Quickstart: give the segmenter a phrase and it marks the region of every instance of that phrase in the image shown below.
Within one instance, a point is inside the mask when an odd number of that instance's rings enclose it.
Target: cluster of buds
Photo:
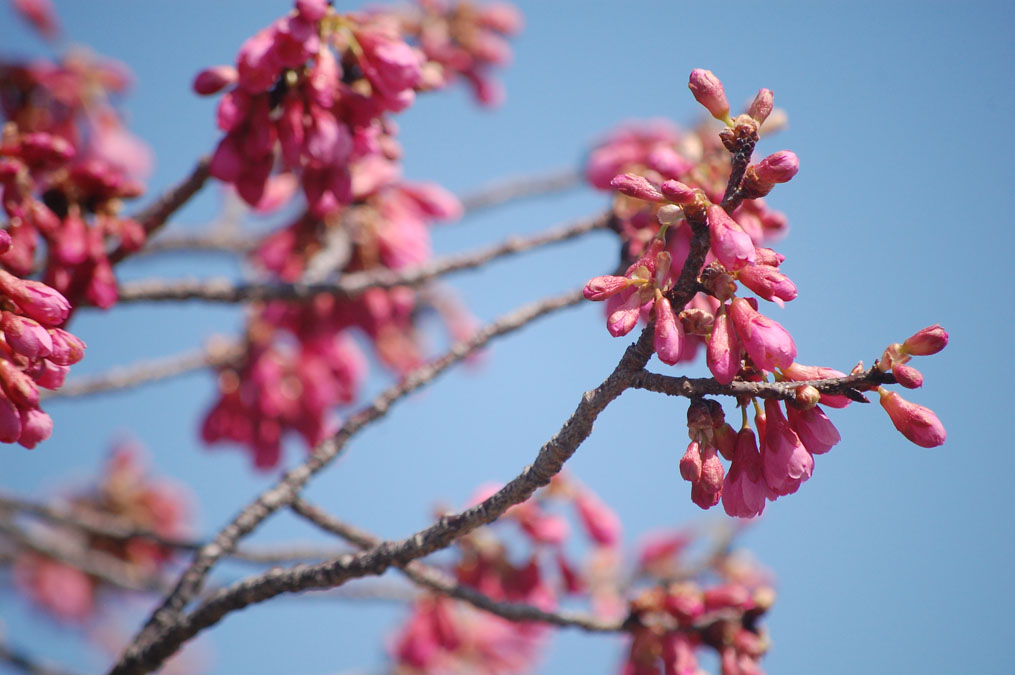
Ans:
[[[117,301],[116,283],[108,253],[115,248],[128,252],[140,249],[147,233],[137,221],[123,215],[123,200],[138,197],[144,190],[139,180],[150,168],[150,154],[146,146],[126,131],[119,117],[107,100],[108,94],[124,90],[128,81],[123,67],[74,52],[58,64],[4,64],[0,69],[0,98],[7,121],[0,137],[0,183],[2,203],[13,245],[0,258],[0,265],[21,276],[36,271],[39,244],[45,243],[43,279],[66,296],[75,305],[85,302],[107,309]]]
[[[768,649],[769,639],[759,621],[775,602],[775,595],[769,575],[735,554],[712,555],[707,565],[690,574],[686,571],[696,567],[683,558],[692,540],[687,534],[678,533],[653,540],[643,545],[642,559],[649,562],[641,566],[639,576],[654,585],[637,592],[629,602],[626,626],[632,636],[622,671],[627,675],[657,675],[661,673],[700,673],[699,652],[709,650],[718,655],[722,675],[761,675],[759,661]]]
[[[507,38],[520,32],[523,23],[521,15],[515,7],[507,3],[494,3],[478,6],[466,0],[451,3],[444,0],[417,0],[417,6],[393,13],[400,21],[402,34],[418,44],[425,57],[422,86],[426,88],[444,87],[461,77],[469,84],[477,101],[485,105],[498,105],[504,98],[503,87],[489,75],[492,68],[505,65],[511,60],[512,54]]]
[[[618,516],[592,491],[568,477],[556,476],[548,487],[536,493],[531,499],[508,510],[499,525],[482,528],[456,540],[453,575],[459,584],[473,588],[495,601],[528,604],[547,611],[555,610],[560,597],[596,593],[593,569],[616,557],[622,538]],[[530,670],[538,657],[548,628],[539,623],[518,623],[476,610],[444,597],[427,595],[418,600],[393,642],[392,657],[400,667],[420,672],[480,671],[494,673],[510,673]],[[570,521],[559,510],[561,504],[573,507],[573,514],[583,532],[586,546],[590,545],[588,572],[582,573],[567,551],[571,530]],[[517,546],[517,537],[505,536],[505,524],[516,524],[530,550],[522,556],[513,555],[511,548]],[[480,502],[497,490],[497,486],[485,486],[474,494],[471,503]]]
[[[40,407],[39,387],[57,389],[62,385],[70,366],[83,358],[85,346],[83,341],[59,327],[65,322],[71,309],[70,304],[64,296],[42,282],[22,279],[0,268],[0,417],[0,442],[11,443],[16,442],[29,449],[51,436],[52,420]],[[10,247],[10,236],[0,230],[0,252]]]
[[[137,447],[125,445],[113,450],[102,477],[94,488],[72,495],[68,501],[69,510],[90,522],[110,521],[120,528],[127,527],[146,531],[165,539],[175,539],[187,534],[187,499],[184,491],[174,483],[149,477]],[[96,609],[96,594],[104,584],[100,579],[72,565],[70,561],[61,561],[27,550],[18,556],[15,563],[15,581],[18,587],[38,606],[57,619],[79,623],[93,616]],[[61,527],[54,535],[83,552],[98,552],[124,562],[144,575],[157,573],[170,563],[174,550],[157,541],[144,537],[117,538],[83,530]]]
[[[475,30],[509,33],[511,10],[503,5],[480,10],[466,4],[447,6],[430,3],[406,14],[380,10],[342,16],[324,1],[301,0],[290,14],[248,40],[240,50],[236,67],[215,67],[197,75],[195,90],[210,95],[231,86],[219,104],[218,124],[226,133],[211,162],[212,175],[235,184],[242,198],[263,209],[288,201],[291,190],[301,183],[309,206],[295,221],[267,236],[253,253],[254,264],[269,276],[286,282],[319,281],[349,273],[404,269],[432,258],[428,228],[434,221],[460,218],[463,209],[457,199],[438,185],[401,180],[397,159],[399,153],[387,115],[411,104],[415,91],[434,87],[423,82],[428,63],[424,41],[456,64],[464,77],[477,78],[491,62],[479,56],[484,39]],[[328,416],[335,406],[355,401],[364,361],[347,336],[354,330],[364,334],[381,362],[401,375],[422,364],[424,350],[415,326],[422,309],[434,306],[456,340],[467,337],[472,324],[467,312],[445,296],[399,287],[389,289],[373,288],[356,297],[320,296],[307,303],[270,302],[255,309],[248,328],[249,353],[242,362],[223,368],[219,382],[220,398],[206,418],[203,435],[207,442],[229,440],[249,446],[259,468],[272,468],[279,460],[281,438],[287,430],[296,431],[312,446],[334,428]],[[478,50],[469,66],[450,50],[462,40],[458,48]],[[443,26],[450,32],[442,49],[437,35]],[[297,364],[301,358],[315,368]]]
[[[594,182],[606,178],[604,172],[627,168],[608,182],[619,193],[614,205],[627,252],[642,251],[623,276],[609,275],[591,279],[583,292],[588,300],[607,300],[607,328],[613,336],[628,334],[641,319],[654,322],[654,350],[662,362],[671,365],[694,357],[685,345],[693,337],[706,342],[707,365],[717,382],[726,386],[736,381],[805,381],[846,376],[838,370],[796,364],[797,349],[791,334],[777,322],[761,313],[756,298],[737,296],[741,285],[762,299],[783,306],[797,297],[797,287],[779,268],[785,257],[761,245],[766,232],[761,197],[796,174],[800,164],[792,152],[780,151],[745,167],[739,184],[729,186],[736,198],[730,202],[717,170],[733,166],[702,157],[696,163],[675,151],[671,138],[657,128],[643,136],[625,131],[618,141],[598,149],[590,160],[589,175]],[[727,514],[743,517],[759,516],[767,501],[795,492],[813,473],[814,455],[827,452],[841,437],[818,403],[843,408],[851,399],[841,395],[821,394],[814,386],[800,385],[795,399],[784,405],[774,398],[755,405],[757,436],[747,423],[748,397],[740,401],[745,419],[739,434],[725,422],[721,406],[713,401],[695,400],[688,410],[689,445],[680,462],[681,475],[692,484],[691,500],[706,510],[722,501]],[[727,126],[716,136],[730,154],[738,154],[745,138],[752,149],[760,127],[772,115],[772,93],[763,88],[744,114],[732,119],[723,86],[710,71],[693,70],[688,84],[696,100]],[[902,386],[919,387],[923,376],[907,363],[912,355],[934,354],[946,345],[948,335],[936,325],[886,349],[877,369],[892,373]],[[881,402],[897,428],[912,441],[927,448],[942,444],[945,431],[933,413],[879,387]],[[688,256],[690,236],[707,233],[709,246],[703,269],[695,270],[700,290],[684,307],[673,307],[674,287]],[[720,457],[731,463],[725,472]]]
[[[246,41],[238,53],[236,66],[215,66],[197,74],[193,87],[198,94],[212,95],[231,87],[218,105],[217,125],[226,134],[216,149],[210,166],[212,175],[235,186],[240,196],[250,205],[265,208],[286,200],[295,175],[302,187],[312,213],[321,218],[356,200],[358,173],[373,164],[397,162],[400,152],[388,114],[401,111],[413,103],[416,91],[440,87],[459,73],[484,91],[492,89],[483,73],[490,64],[506,62],[509,53],[502,37],[519,27],[510,9],[503,7],[478,10],[468,5],[445,6],[427,2],[416,12],[375,11],[340,15],[326,0],[298,0],[293,11]],[[493,93],[485,93],[482,100],[493,100]]]

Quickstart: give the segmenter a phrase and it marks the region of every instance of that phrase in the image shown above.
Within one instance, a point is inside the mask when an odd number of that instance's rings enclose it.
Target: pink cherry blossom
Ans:
[[[907,439],[922,447],[929,448],[941,445],[946,441],[946,432],[942,424],[935,414],[930,409],[907,401],[896,393],[879,387],[880,402],[895,426]]]
[[[751,238],[720,206],[712,205],[707,209],[707,220],[709,228],[712,250],[720,262],[730,271],[735,271],[756,262],[755,246]]]
[[[730,305],[730,314],[741,344],[747,352],[756,367],[773,373],[778,368],[785,368],[791,365],[796,356],[796,347],[792,338],[784,328],[773,320],[757,312],[748,301],[742,298],[735,298]]]

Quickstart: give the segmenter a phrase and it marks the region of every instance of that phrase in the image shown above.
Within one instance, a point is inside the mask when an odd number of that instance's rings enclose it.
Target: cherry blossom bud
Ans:
[[[632,330],[639,320],[642,302],[640,296],[632,287],[608,298],[607,303],[607,330],[614,337],[619,337],[627,334]]]
[[[771,302],[777,298],[787,302],[796,298],[798,292],[796,287],[790,279],[773,267],[766,265],[759,264],[745,267],[737,272],[737,279],[760,297]]]
[[[730,271],[736,271],[756,262],[755,246],[751,238],[720,206],[712,205],[707,209],[707,219],[710,234],[712,250],[721,263]]]
[[[697,197],[696,190],[678,181],[672,179],[663,182],[660,188],[662,193],[668,200],[677,204],[686,205],[694,202]]]
[[[703,463],[698,442],[692,441],[687,448],[679,463],[680,474],[684,480],[694,483],[698,482],[701,476]]]
[[[785,368],[791,365],[796,356],[796,348],[792,337],[780,324],[756,311],[745,298],[735,298],[730,305],[730,314],[740,342],[750,357],[756,367],[773,373],[776,368]]]
[[[754,432],[747,426],[737,434],[735,453],[723,484],[722,499],[724,509],[729,516],[750,518],[760,515],[764,510],[766,499],[766,485],[763,479],[761,460]]]
[[[700,480],[701,485],[704,490],[711,492],[719,492],[722,488],[724,474],[724,470],[721,462],[718,457],[716,448],[712,447],[705,449],[702,465]]]
[[[579,517],[589,537],[598,544],[605,546],[613,546],[619,543],[621,534],[621,523],[616,513],[597,497],[594,493],[584,490],[576,496],[575,501]]]
[[[923,377],[919,370],[911,366],[903,364],[894,364],[892,370],[897,382],[902,386],[911,389],[920,388],[923,383]]]
[[[677,319],[669,300],[662,298],[655,303],[656,315],[656,320],[654,332],[654,349],[660,360],[669,365],[674,365],[679,361],[683,344],[684,336],[682,324]]]
[[[295,6],[296,10],[302,18],[308,21],[313,22],[319,21],[326,14],[329,4],[326,0],[296,0]]]
[[[52,341],[52,353],[46,358],[57,366],[68,366],[79,362],[83,357],[86,346],[83,340],[64,330],[57,328],[53,328],[48,330]]]
[[[55,326],[64,322],[67,318],[71,308],[70,304],[62,294],[41,282],[30,280],[22,280],[3,270],[0,270],[0,290],[12,299],[22,310],[27,315],[46,326]]]
[[[49,438],[52,434],[53,422],[49,415],[36,407],[21,409],[21,419],[22,431],[17,443],[28,449],[33,449],[36,444]]]
[[[762,455],[763,472],[766,484],[776,494],[781,496],[795,492],[803,482],[810,478],[813,472],[814,462],[813,458],[789,424],[781,409],[780,403],[772,398],[765,401],[765,425]]]
[[[931,409],[907,401],[894,392],[879,387],[880,403],[888,414],[896,428],[910,441],[922,447],[929,448],[941,445],[946,441],[946,430]]]
[[[801,404],[802,409],[808,409],[814,407],[820,401],[821,395],[818,389],[810,385],[804,385],[796,388],[794,396],[795,401]]]
[[[594,278],[588,282],[583,290],[583,294],[586,299],[596,301],[604,300],[617,293],[629,287],[631,280],[626,277],[610,275],[607,275]]]
[[[718,504],[721,498],[721,488],[717,491],[710,491],[704,488],[701,481],[691,485],[691,498],[692,502],[701,508],[706,510]]]
[[[20,140],[19,153],[24,161],[29,164],[41,164],[45,163],[60,164],[65,163],[75,155],[75,149],[68,141],[59,136],[43,132],[34,132],[23,135]]]
[[[714,118],[724,121],[729,121],[729,105],[721,82],[710,70],[696,69],[691,72],[688,85],[695,99],[708,110]]]
[[[777,268],[785,261],[785,256],[782,255],[770,248],[760,247],[756,248],[757,258],[757,264]]]
[[[631,173],[616,175],[611,181],[610,185],[622,193],[631,197],[648,201],[657,202],[665,201],[663,195],[646,177]]]
[[[53,341],[48,331],[34,320],[4,311],[0,320],[0,326],[8,343],[13,350],[31,359],[51,354],[53,350]]]
[[[786,183],[799,171],[799,161],[794,152],[784,150],[770,155],[754,166],[754,172],[758,179],[764,183]]]
[[[715,429],[714,435],[714,439],[720,455],[731,462],[735,453],[735,448],[737,433],[729,423],[724,423]]]
[[[747,114],[758,122],[759,125],[763,124],[773,110],[774,100],[773,92],[769,89],[761,88],[749,107]]]
[[[733,325],[726,312],[724,311],[715,317],[712,329],[712,333],[707,344],[707,365],[718,383],[725,385],[730,384],[739,372],[741,362],[740,353],[740,346]]]
[[[664,204],[657,210],[657,219],[660,224],[668,226],[675,225],[684,219],[684,214],[682,209],[676,204]]]
[[[198,73],[193,82],[192,87],[195,92],[200,95],[212,95],[235,83],[238,77],[238,73],[234,67],[226,65],[221,65],[208,68]]]
[[[912,355],[932,355],[942,350],[947,345],[949,337],[947,332],[938,324],[920,330],[903,343],[903,350]]]

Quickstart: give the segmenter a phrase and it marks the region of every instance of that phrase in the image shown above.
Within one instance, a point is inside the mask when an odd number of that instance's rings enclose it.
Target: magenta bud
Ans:
[[[4,311],[0,320],[0,327],[9,346],[16,352],[30,359],[50,355],[53,350],[53,341],[48,331],[35,320]]]
[[[705,456],[702,462],[700,481],[701,486],[705,491],[713,493],[718,492],[721,490],[725,473],[721,462],[718,457],[716,448],[711,447],[705,449]]]
[[[926,355],[931,355],[941,351],[948,343],[949,335],[939,324],[935,324],[919,331],[904,342],[902,348],[908,354],[921,356]]]
[[[23,280],[3,270],[0,270],[0,291],[10,297],[22,310],[25,314],[46,326],[55,326],[64,322],[70,313],[71,306],[65,297],[57,291],[41,282],[30,280]]]
[[[36,407],[21,408],[21,434],[18,439],[18,443],[28,449],[33,449],[36,444],[49,438],[52,434],[53,422],[49,415]]]
[[[701,476],[702,468],[702,461],[699,448],[699,444],[695,441],[692,441],[687,448],[679,463],[679,468],[682,478],[688,482],[697,483]]]
[[[604,300],[628,287],[630,280],[626,277],[608,275],[595,277],[587,283],[582,293],[586,299],[595,301]]]
[[[710,70],[696,69],[691,72],[688,85],[695,99],[708,110],[714,118],[724,121],[729,120],[729,105],[721,82]]]
[[[693,203],[696,198],[696,191],[692,188],[678,181],[670,179],[662,183],[661,188],[662,194],[670,201],[679,204],[684,205]]]
[[[905,388],[913,389],[921,387],[923,383],[923,377],[919,370],[909,365],[898,363],[893,366],[892,371],[898,383]]]
[[[894,392],[879,388],[880,402],[888,414],[896,428],[910,441],[922,447],[929,448],[941,445],[946,441],[946,432],[940,421],[930,409],[907,401]]]
[[[753,167],[755,175],[762,183],[784,183],[790,180],[799,171],[799,160],[793,151],[783,150],[768,156],[757,165]]]
[[[631,173],[616,175],[611,181],[610,185],[622,193],[629,196],[647,201],[658,202],[664,201],[663,194],[643,176]]]
[[[773,92],[769,89],[761,88],[758,93],[750,105],[747,113],[750,117],[757,121],[759,125],[763,124],[773,110],[774,100]]]
[[[79,362],[83,357],[86,346],[83,340],[62,329],[54,328],[49,331],[52,340],[53,348],[48,360],[58,366],[68,366]]]
[[[238,76],[235,68],[227,65],[221,65],[208,68],[198,73],[193,80],[192,87],[195,92],[200,95],[210,95],[215,94],[236,82]]]

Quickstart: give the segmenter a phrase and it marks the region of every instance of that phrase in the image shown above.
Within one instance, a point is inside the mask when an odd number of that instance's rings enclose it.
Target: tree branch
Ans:
[[[149,280],[123,283],[119,290],[119,302],[200,300],[212,302],[230,303],[271,300],[306,300],[321,294],[329,294],[341,297],[354,297],[371,288],[390,288],[396,286],[417,286],[449,273],[477,267],[493,260],[577,237],[593,231],[607,228],[610,218],[609,213],[588,218],[529,237],[512,237],[498,244],[472,252],[444,257],[425,264],[399,271],[383,268],[345,274],[336,283],[304,284],[290,284],[278,282],[254,283],[235,283],[229,279],[193,280]]]
[[[673,396],[695,398],[707,395],[744,396],[755,398],[793,400],[799,387],[807,385],[814,386],[820,393],[845,395],[855,401],[864,401],[861,392],[883,384],[894,384],[896,380],[891,373],[885,373],[873,367],[869,370],[858,374],[837,378],[807,381],[757,382],[735,381],[728,385],[722,385],[711,378],[692,378],[662,375],[645,371],[634,374],[628,386]]]
[[[593,632],[621,632],[623,622],[601,620],[591,616],[573,612],[549,612],[528,604],[497,601],[471,587],[460,584],[450,575],[440,569],[423,563],[417,560],[400,567],[402,572],[415,583],[439,593],[461,600],[477,608],[514,622],[535,621],[565,627],[574,627]],[[383,541],[373,535],[335,518],[321,509],[298,498],[289,506],[293,511],[320,528],[344,539],[365,550],[380,546]]]
[[[143,361],[113,369],[105,373],[73,379],[62,386],[59,390],[42,392],[41,398],[44,400],[79,396],[131,388],[155,381],[171,378],[208,367],[215,367],[229,363],[239,358],[244,350],[235,343],[211,344],[208,348],[148,361]]]
[[[176,586],[146,623],[143,629],[125,651],[116,670],[124,672],[138,672],[149,659],[146,644],[157,640],[163,648],[169,643],[162,636],[179,624],[178,614],[200,590],[207,573],[219,558],[233,550],[238,540],[252,531],[273,512],[289,504],[311,477],[335,459],[351,437],[374,421],[383,417],[394,403],[432,381],[450,367],[493,339],[512,332],[545,315],[579,303],[583,299],[580,290],[567,293],[525,306],[499,318],[479,331],[468,341],[457,343],[444,356],[409,373],[403,381],[387,389],[368,406],[348,419],[336,434],[318,446],[305,462],[286,473],[276,485],[260,495],[219,532],[215,539],[201,548],[188,568],[181,576]],[[170,652],[163,651],[159,662],[180,645],[178,641]]]

